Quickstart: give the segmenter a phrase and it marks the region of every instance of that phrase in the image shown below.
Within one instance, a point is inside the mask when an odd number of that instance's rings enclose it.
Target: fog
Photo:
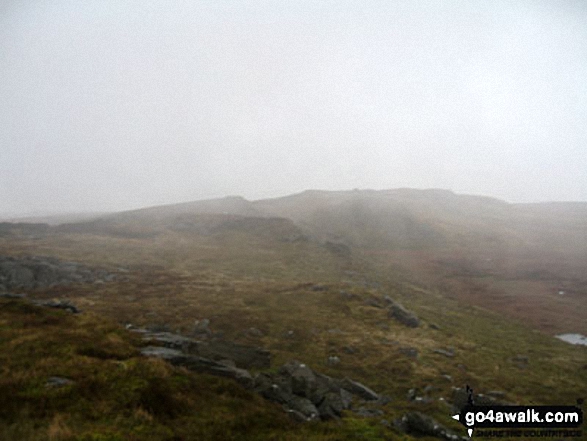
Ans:
[[[572,200],[587,201],[587,8],[583,1],[404,1],[400,2],[290,1],[61,1],[0,2],[0,213],[108,211],[231,195],[255,199],[280,196],[308,189],[397,188],[445,188],[461,193],[489,195],[513,202]]]

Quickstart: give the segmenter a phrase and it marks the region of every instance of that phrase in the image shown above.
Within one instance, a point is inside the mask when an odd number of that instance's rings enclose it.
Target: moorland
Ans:
[[[280,198],[254,201],[233,197],[146,208],[67,222],[5,222],[0,224],[0,439],[32,440],[361,439],[456,439],[466,434],[463,427],[450,418],[467,384],[483,399],[498,403],[572,405],[587,395],[587,348],[556,340],[558,333],[587,333],[587,203],[513,204],[487,197],[454,194],[448,190],[310,191]],[[253,348],[268,352],[269,363],[246,362],[240,355]],[[147,356],[146,346],[171,349],[157,357]],[[208,361],[181,354],[189,346]],[[350,381],[377,395],[372,397],[349,386]],[[287,391],[288,396],[273,395],[272,383]],[[428,428],[432,418],[444,431]]]

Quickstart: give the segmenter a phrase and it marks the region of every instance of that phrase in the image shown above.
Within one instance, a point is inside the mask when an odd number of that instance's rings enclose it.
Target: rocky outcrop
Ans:
[[[164,347],[148,346],[141,350],[141,353],[146,356],[161,358],[176,366],[182,366],[194,371],[231,378],[235,380],[244,386],[250,388],[253,384],[253,379],[251,375],[247,370],[238,368],[233,366],[229,363],[224,363],[201,357],[194,355],[186,354],[179,350]]]
[[[74,283],[89,283],[101,281],[105,282],[113,280],[116,275],[103,270],[92,269],[75,262],[62,261],[56,258],[35,256],[29,257],[18,257],[0,256],[0,290],[48,288],[53,286]]]
[[[388,306],[388,317],[392,318],[406,326],[414,328],[420,326],[420,321],[416,315],[407,309],[399,303],[392,299],[388,296],[385,296],[384,299]]]
[[[160,332],[154,333],[139,329],[134,332],[139,332],[144,334],[144,339],[168,348],[179,350],[187,354],[194,355],[216,361],[231,360],[238,368],[247,369],[255,368],[259,369],[270,368],[271,356],[270,352],[262,348],[244,345],[222,340],[211,340],[203,341],[168,332]]]
[[[384,404],[379,395],[361,383],[348,379],[339,380],[316,372],[305,364],[297,361],[291,361],[282,366],[277,372],[262,372],[253,377],[246,369],[255,368],[270,368],[270,353],[263,349],[220,340],[200,341],[180,335],[166,332],[154,333],[144,330],[135,330],[144,334],[144,339],[152,344],[141,350],[142,355],[161,358],[176,366],[182,366],[194,371],[227,377],[234,379],[244,386],[252,389],[268,400],[281,404],[294,419],[301,421],[320,419],[326,420],[340,418],[344,410],[351,410],[353,401],[364,403]],[[361,405],[359,415],[374,415],[379,412],[366,411]]]
[[[340,380],[315,372],[305,364],[298,361],[290,361],[281,367],[277,373],[262,373],[256,376],[254,382],[254,389],[267,399],[282,404],[285,409],[292,409],[304,416],[306,420],[319,419],[326,420],[340,418],[344,410],[351,410],[354,400],[363,403],[369,401],[373,402],[379,399],[379,395],[360,383],[349,379]]]

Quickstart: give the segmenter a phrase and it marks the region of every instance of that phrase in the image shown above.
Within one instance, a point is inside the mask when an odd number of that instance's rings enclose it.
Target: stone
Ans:
[[[78,313],[82,312],[68,300],[62,300],[54,299],[37,303],[42,306],[59,309],[63,309],[68,311],[72,313]]]
[[[198,346],[198,354],[204,357],[215,359],[229,359],[233,360],[239,368],[249,369],[252,368],[262,369],[269,368],[271,364],[271,354],[268,350],[258,347],[245,345],[222,340],[213,340],[211,341],[201,342]]]
[[[247,388],[253,387],[254,383],[253,378],[248,371],[230,366],[202,357],[186,354],[179,350],[164,347],[148,346],[141,350],[141,353],[146,356],[161,358],[176,366],[181,366],[193,371],[207,373],[234,379]]]
[[[386,299],[389,305],[388,313],[388,317],[392,318],[406,326],[414,328],[420,326],[420,320],[416,316],[416,315],[409,311],[400,304],[394,301],[386,296]]]
[[[75,383],[71,380],[66,378],[54,376],[50,377],[49,377],[45,385],[47,387],[61,387],[69,385]]]
[[[327,360],[327,364],[331,366],[334,366],[340,364],[341,359],[337,356],[329,356]]]
[[[398,423],[398,428],[405,433],[416,436],[430,436],[440,438],[449,441],[464,440],[469,438],[460,437],[439,423],[431,417],[420,412],[407,412]]]
[[[260,330],[258,328],[252,327],[248,329],[246,333],[250,336],[253,337],[263,337],[264,335],[264,333]]]
[[[378,394],[366,386],[360,383],[347,378],[346,378],[341,382],[341,387],[346,390],[352,394],[357,396],[365,400],[375,401],[379,398]]]
[[[449,358],[454,358],[455,354],[454,349],[451,348],[445,349],[438,348],[433,350],[434,353],[442,355]]]

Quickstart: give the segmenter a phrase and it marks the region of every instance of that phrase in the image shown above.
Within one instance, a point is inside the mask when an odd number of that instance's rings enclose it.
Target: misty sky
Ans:
[[[0,213],[108,211],[231,195],[253,199],[280,196],[308,189],[399,188],[446,188],[459,193],[484,194],[515,202],[558,200],[587,200],[587,4],[583,1],[321,1],[315,0],[241,1],[20,1],[0,0]]]

